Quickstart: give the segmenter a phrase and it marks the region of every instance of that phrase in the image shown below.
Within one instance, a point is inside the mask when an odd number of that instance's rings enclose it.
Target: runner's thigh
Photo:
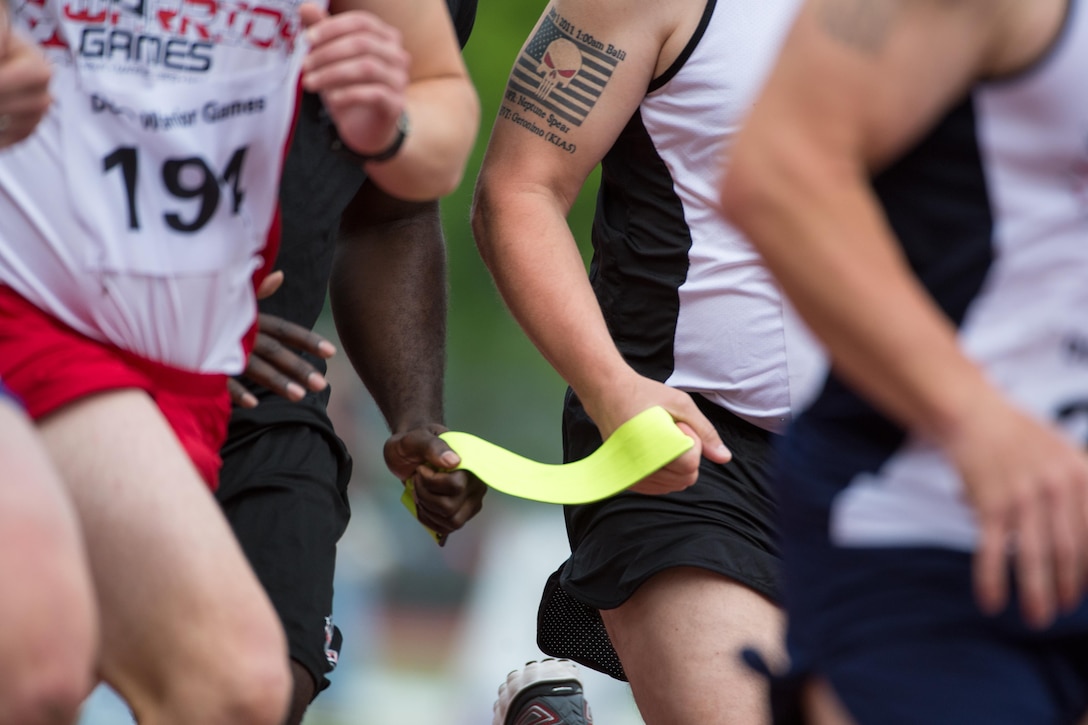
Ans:
[[[191,689],[192,678],[229,677],[238,654],[286,658],[283,637],[271,607],[246,561],[215,501],[154,403],[143,392],[127,390],[93,396],[69,405],[39,422],[42,433],[73,495],[84,530],[102,613],[103,676],[122,691],[164,693],[183,682]]]

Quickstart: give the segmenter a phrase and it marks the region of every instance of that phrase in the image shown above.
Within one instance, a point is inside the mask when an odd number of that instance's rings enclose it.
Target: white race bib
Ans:
[[[60,109],[61,134],[67,169],[66,179],[75,215],[95,243],[87,245],[86,266],[91,270],[158,275],[210,273],[252,258],[264,245],[278,199],[278,184],[285,143],[293,114],[298,71],[303,51],[298,41],[297,3],[286,0],[279,16],[264,19],[278,44],[263,48],[241,38],[227,37],[227,42],[201,42],[201,32],[178,37],[141,30],[123,32],[86,21],[89,11],[75,18],[67,11],[60,25],[75,62],[67,74],[71,92],[58,94],[58,101],[82,107]],[[116,44],[128,44],[119,54]]]

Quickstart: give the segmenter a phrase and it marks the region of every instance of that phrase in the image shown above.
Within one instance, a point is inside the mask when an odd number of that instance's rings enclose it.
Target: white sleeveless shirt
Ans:
[[[913,168],[926,168],[928,175],[919,179],[905,213],[926,223],[910,226],[925,232],[931,219],[950,219],[957,233],[939,241],[941,254],[933,254],[933,236],[902,231],[898,237],[909,259],[923,260],[919,273],[936,302],[947,311],[962,306],[962,313],[954,315],[962,348],[1015,404],[1036,418],[1054,424],[1078,447],[1088,446],[1088,97],[1081,90],[1088,61],[1088,6],[1072,0],[1062,33],[1035,66],[1013,77],[976,84],[961,107],[957,123],[945,123],[914,151]],[[876,470],[856,472],[834,500],[831,533],[841,545],[934,545],[972,551],[978,539],[978,524],[959,475],[949,459],[930,441],[909,436],[898,448],[886,451]],[[862,437],[836,436],[823,451],[832,460],[847,460],[881,447]],[[957,163],[936,151],[950,147],[977,149],[977,162]],[[862,431],[874,429],[873,419],[859,416],[853,426]],[[936,182],[935,169],[941,171],[959,186]],[[815,404],[842,409],[840,401],[818,399]]]
[[[0,154],[0,282],[81,333],[163,363],[194,371],[236,373],[245,366],[241,339],[253,323],[256,309],[251,277],[260,264],[276,208],[281,165],[295,108],[298,72],[304,51],[295,0],[261,0],[257,5],[236,0],[23,0],[14,10],[16,28],[36,39],[53,63],[52,108],[31,137]]]
[[[652,83],[640,106],[602,163],[601,190],[593,232],[595,254],[590,273],[605,318],[620,350],[638,372],[696,394],[771,432],[784,430],[797,404],[797,393],[821,373],[819,347],[784,297],[752,245],[722,217],[717,191],[724,153],[749,112],[800,5],[800,0],[707,0],[701,24],[675,63]]]

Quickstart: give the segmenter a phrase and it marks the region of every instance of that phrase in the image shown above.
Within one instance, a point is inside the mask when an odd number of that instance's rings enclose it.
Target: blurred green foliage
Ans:
[[[514,59],[547,3],[542,0],[480,0],[476,24],[464,55],[481,100],[481,132],[461,188],[442,203],[449,255],[450,277],[450,302],[447,386],[447,423],[452,427],[474,433],[529,457],[548,462],[560,462],[560,416],[565,385],[526,337],[506,309],[477,252],[469,224],[471,196],[480,163]],[[597,179],[595,172],[568,217],[585,257],[588,261],[588,239]]]

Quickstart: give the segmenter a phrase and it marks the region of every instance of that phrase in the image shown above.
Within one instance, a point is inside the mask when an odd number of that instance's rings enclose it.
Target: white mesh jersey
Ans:
[[[978,85],[913,151],[874,180],[875,190],[916,274],[958,329],[961,346],[1022,409],[1061,428],[1077,446],[1088,446],[1088,95],[1082,92],[1088,60],[1088,12],[1074,0],[1060,37],[1034,67],[1014,77]],[[909,437],[832,378],[798,422],[785,456],[799,486],[809,485],[832,496],[832,539],[843,545],[936,545],[971,551],[977,539],[977,526],[952,463],[930,443]]]
[[[238,373],[245,363],[241,340],[256,316],[251,274],[260,266],[276,206],[279,175],[292,119],[303,43],[295,0],[16,0],[15,27],[34,38],[48,54],[54,68],[52,108],[30,139],[0,153],[0,281],[81,333],[166,364],[202,372]]]
[[[614,339],[629,361],[644,374],[705,397],[758,426],[777,431],[789,420],[796,390],[817,373],[818,348],[791,310],[752,246],[722,218],[717,192],[723,152],[748,112],[800,3],[796,0],[732,0],[727,4],[709,1],[697,31],[673,66],[654,81],[638,110],[603,161],[600,200],[593,235],[595,252],[591,267],[593,283]]]

